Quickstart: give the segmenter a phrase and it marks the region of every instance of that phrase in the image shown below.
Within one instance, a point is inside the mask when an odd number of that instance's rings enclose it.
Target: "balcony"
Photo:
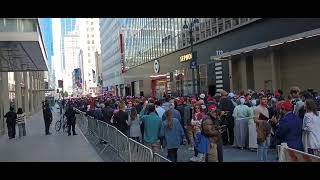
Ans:
[[[39,26],[38,18],[23,19],[1,18],[0,21],[0,72],[10,72],[33,71],[48,71],[47,58],[41,33]]]

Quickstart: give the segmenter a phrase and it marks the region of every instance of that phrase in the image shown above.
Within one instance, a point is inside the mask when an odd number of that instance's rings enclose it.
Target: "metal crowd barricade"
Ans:
[[[116,131],[117,145],[117,149],[119,157],[126,162],[130,162],[130,155],[129,140],[127,136],[120,131],[118,130]]]
[[[153,162],[153,153],[151,149],[140,143],[130,138],[129,141],[130,154],[131,156],[130,162]]]
[[[278,145],[278,150],[279,162],[320,162],[320,157],[304,152],[290,148],[285,144],[283,145]]]
[[[164,157],[157,153],[154,153],[153,156],[153,162],[173,162],[168,159]]]
[[[109,146],[115,150],[116,151],[118,151],[117,139],[116,134],[117,136],[117,128],[113,127],[115,126],[109,125],[108,126],[107,136],[109,137]]]

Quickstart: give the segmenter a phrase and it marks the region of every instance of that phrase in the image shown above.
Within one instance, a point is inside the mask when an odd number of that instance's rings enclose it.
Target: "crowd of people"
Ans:
[[[251,91],[227,92],[223,89],[213,96],[202,94],[190,97],[173,97],[167,96],[162,99],[141,97],[116,97],[108,94],[94,98],[74,98],[60,104],[67,107],[66,115],[69,123],[68,134],[72,128],[75,136],[75,114],[74,107],[97,119],[112,125],[129,137],[150,147],[154,152],[159,153],[162,147],[167,149],[167,158],[174,162],[178,161],[178,149],[183,145],[189,146],[188,150],[193,151],[194,155],[190,157],[190,161],[201,162],[223,162],[223,147],[228,145],[242,150],[247,149],[257,152],[257,159],[263,162],[268,161],[268,152],[270,148],[274,148],[281,143],[285,143],[291,148],[306,152],[320,157],[320,96],[312,89],[302,91],[297,87],[292,87],[285,98],[283,91],[279,89],[274,92],[268,91]],[[6,114],[10,139],[15,136],[12,130],[13,122],[23,124],[23,120],[11,111]],[[50,125],[52,118],[47,107],[43,109],[47,120],[46,127]],[[24,125],[18,125],[22,129],[21,133],[25,135]],[[50,134],[49,129],[46,128],[46,134]]]
[[[261,161],[268,161],[268,149],[275,148],[277,144],[286,143],[291,148],[307,152],[315,155],[319,155],[320,143],[320,117],[318,112],[320,109],[320,96],[311,89],[302,92],[298,87],[291,87],[288,97],[284,97],[284,93],[279,89],[274,92],[268,91],[260,91],[256,92],[251,90],[235,92],[227,92],[223,90],[213,96],[202,94],[198,96],[188,97],[173,97],[167,96],[162,99],[139,97],[115,97],[110,95],[106,95],[95,98],[79,98],[70,100],[69,104],[85,112],[96,119],[100,120],[113,125],[127,136],[148,146],[155,152],[159,152],[161,148],[167,147],[168,153],[168,158],[173,161],[177,161],[177,156],[180,145],[188,145],[190,151],[194,151],[194,156],[189,160],[200,162],[204,161],[223,162],[223,145],[230,145],[236,148],[257,151],[257,158]]]

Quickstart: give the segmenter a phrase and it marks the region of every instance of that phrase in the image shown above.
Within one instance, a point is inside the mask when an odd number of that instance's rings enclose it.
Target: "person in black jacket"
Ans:
[[[78,112],[74,111],[73,106],[70,104],[68,104],[67,111],[66,109],[65,115],[67,119],[68,131],[68,136],[72,135],[71,134],[71,127],[72,129],[73,135],[77,135],[75,131],[75,129],[76,119],[75,114],[79,114]]]
[[[227,126],[228,132],[227,134],[226,130],[223,134],[222,132],[223,144],[225,145],[229,143],[231,145],[233,145],[234,141],[234,119],[232,115],[235,107],[232,102],[231,99],[228,98],[228,94],[226,91],[222,90],[221,93],[221,97],[218,109],[220,109],[222,115],[226,115],[223,117],[226,118],[226,121],[222,121],[224,122],[223,124]]]
[[[119,107],[119,111],[114,114],[113,119],[113,123],[117,129],[123,133],[123,134],[128,135],[128,123],[127,125],[128,118],[128,114],[129,113],[125,112],[125,104],[124,102],[120,102]]]
[[[15,125],[16,127],[16,123],[17,115],[15,111],[14,113],[14,108],[12,107],[10,107],[10,111],[6,113],[4,117],[6,118],[7,127],[8,129],[8,133],[9,139],[15,138],[16,130]]]
[[[103,119],[104,117],[103,121],[109,124],[110,124],[110,120],[111,120],[113,114],[113,110],[110,105],[110,103],[108,100],[106,103],[105,101],[105,106],[103,109],[102,107]]]
[[[52,121],[52,119],[53,119],[51,110],[49,106],[49,103],[47,102],[45,102],[43,106],[43,112],[45,127],[45,134],[47,135],[51,135],[50,130],[50,125]]]

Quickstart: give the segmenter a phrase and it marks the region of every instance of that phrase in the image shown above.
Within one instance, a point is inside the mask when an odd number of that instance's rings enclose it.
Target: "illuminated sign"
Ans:
[[[182,56],[180,56],[180,62],[183,62],[188,61],[192,59],[192,53],[187,54]]]

